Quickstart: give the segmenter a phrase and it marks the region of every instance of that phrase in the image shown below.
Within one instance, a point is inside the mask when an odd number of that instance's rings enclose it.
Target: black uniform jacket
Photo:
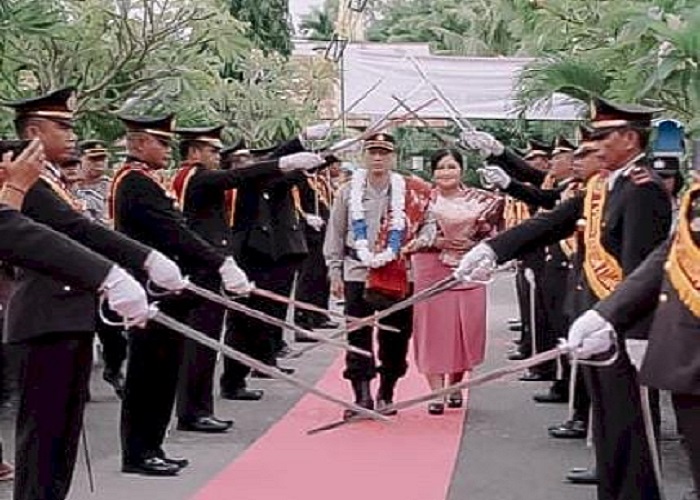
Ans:
[[[35,222],[14,209],[0,205],[0,260],[6,263],[51,276],[84,290],[98,290],[112,267],[113,263],[78,243],[44,225]],[[44,304],[35,304],[35,311],[39,310]]]
[[[679,298],[678,293],[669,281],[664,268],[673,239],[669,239],[665,244],[657,248],[634,273],[629,276],[609,297],[594,307],[604,317],[613,324],[617,331],[623,332],[650,311],[655,309],[654,318],[649,333],[649,344],[640,374],[642,383],[649,386],[678,393],[700,395],[700,321]],[[700,244],[700,234],[695,233],[696,244]]]
[[[639,184],[632,177],[624,175],[619,178],[610,192],[604,209],[601,242],[604,247],[617,261],[625,277],[636,269],[651,251],[667,238],[671,222],[671,201],[658,178],[652,177],[650,181]],[[488,242],[495,252],[500,263],[519,257],[524,253],[556,242],[573,234],[577,226],[577,221],[583,217],[584,199],[582,194],[562,203],[550,212],[541,213],[519,225],[495,237]],[[578,287],[586,307],[591,307],[597,302],[597,298],[586,282],[585,275],[581,272]],[[648,322],[642,321],[632,326],[626,335],[631,338],[647,338]],[[583,258],[584,252],[578,251],[578,259]]]
[[[510,183],[504,191],[508,195],[525,203],[530,207],[531,211],[534,211],[532,207],[548,209],[552,209],[560,200],[561,195],[568,184],[562,182],[552,189],[546,189],[530,185],[512,178]]]
[[[273,180],[263,178],[246,183],[237,193],[233,235],[235,254],[250,256],[257,255],[273,261],[278,261],[285,258],[303,258],[308,252],[304,231],[297,211],[292,193],[292,187],[306,181],[306,174],[301,171],[281,175]],[[278,147],[267,159],[274,159],[286,155],[302,151],[303,147],[299,140],[293,140]]]
[[[97,301],[94,291],[87,291],[40,273],[28,269],[21,272],[10,302],[6,321],[8,341],[15,342],[36,338],[48,333],[65,332],[94,332],[96,323]],[[25,197],[22,212],[36,221],[46,225],[126,268],[137,270],[141,269],[151,249],[90,220],[79,213],[58,195],[44,180],[40,179],[29,191]],[[50,245],[43,248],[49,258],[54,250]],[[81,256],[76,253],[75,260]]]
[[[231,232],[226,215],[226,190],[240,188],[248,182],[263,181],[272,181],[279,173],[277,160],[259,162],[246,167],[229,170],[208,170],[202,167],[197,167],[195,172],[190,179],[185,194],[183,212],[189,226],[208,242],[227,254],[232,254],[231,243]]]
[[[174,199],[168,196],[158,183],[143,173],[133,170],[123,175],[114,193],[114,220],[116,229],[145,244],[157,249],[179,263],[186,274],[204,266],[217,271],[225,261],[226,253],[216,249],[186,225],[185,217],[176,209]]]

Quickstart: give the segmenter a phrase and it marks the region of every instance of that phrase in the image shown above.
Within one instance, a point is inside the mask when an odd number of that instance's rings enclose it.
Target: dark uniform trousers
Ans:
[[[171,418],[175,401],[184,340],[181,335],[154,322],[150,322],[145,329],[134,329],[129,335],[129,354],[122,406],[121,419],[122,458],[124,464],[137,463],[144,459],[163,456],[162,444]],[[163,312],[182,322],[188,311],[179,311],[174,307],[160,307]]]
[[[618,360],[611,367],[584,367],[583,372],[594,409],[591,424],[594,435],[596,464],[599,477],[598,492],[598,500],[658,500],[660,496],[655,477],[641,409],[640,387],[636,371],[622,345]],[[634,469],[630,468],[631,463],[635,464]]]
[[[343,377],[350,380],[371,380],[379,373],[381,379],[389,381],[395,381],[404,376],[408,368],[407,359],[408,349],[412,328],[412,308],[408,307],[382,320],[387,325],[396,327],[400,332],[390,332],[380,331],[378,335],[378,350],[377,355],[380,365],[377,366],[375,359],[349,352],[346,355],[346,367]],[[365,286],[364,282],[351,282],[345,282],[345,289],[346,315],[357,317],[366,317],[382,309],[365,300],[364,296]],[[373,336],[371,326],[348,333],[348,341],[351,345],[373,353]]]
[[[212,416],[214,411],[213,392],[213,378],[216,365],[217,353],[211,349],[189,339],[185,339],[183,359],[180,369],[180,380],[178,392],[177,409],[178,418],[183,421],[192,421],[198,418]],[[193,328],[218,341],[221,337],[226,311],[223,307],[208,301],[197,300],[195,305],[187,316],[186,323]],[[216,276],[210,275],[208,279],[199,279],[193,275],[193,281],[199,285],[214,291],[218,291],[220,287],[220,279]]]
[[[330,297],[330,285],[326,263],[323,254],[323,239],[324,231],[316,232],[311,228],[306,228],[308,253],[300,268],[297,280],[295,298],[312,304],[325,309],[328,308]],[[297,316],[309,318],[311,322],[320,323],[329,319],[325,314],[297,309]],[[311,234],[312,230],[316,234]]]
[[[98,337],[102,345],[103,351],[103,359],[105,366],[105,370],[113,372],[120,372],[127,355],[127,339],[124,333],[124,328],[120,325],[109,325],[100,320],[97,322],[96,331]]]
[[[276,366],[276,354],[282,342],[282,329],[240,313],[231,311],[228,316],[226,336],[226,344],[251,356],[271,366]],[[284,257],[276,261],[251,249],[238,257],[238,262],[249,278],[257,286],[284,296],[290,296],[295,274],[303,257]],[[251,370],[247,366],[227,358],[224,362],[224,370],[220,383],[223,391],[233,391],[245,386],[245,378]],[[285,319],[287,311],[287,304],[258,297],[252,297],[238,302],[280,319]]]
[[[700,395],[696,394],[690,394],[672,393],[672,400],[680,432],[683,436],[690,460],[691,472],[696,489],[700,487]]]
[[[32,467],[17,467],[15,474],[15,500],[48,500],[65,498],[68,493],[77,456],[80,430],[83,424],[83,413],[87,398],[87,388],[91,371],[92,360],[93,334],[81,332],[75,333],[60,332],[55,334],[49,334],[17,344],[16,348],[20,358],[20,400],[16,422],[16,462],[20,464],[31,464]]]

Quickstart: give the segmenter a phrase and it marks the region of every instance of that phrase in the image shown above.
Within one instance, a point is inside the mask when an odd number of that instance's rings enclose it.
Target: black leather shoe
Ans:
[[[159,458],[163,461],[168,464],[173,465],[181,469],[188,467],[190,463],[189,460],[183,457],[169,457],[164,455]]]
[[[231,427],[234,425],[234,420],[230,419],[221,419],[217,417],[213,416],[210,417],[210,418],[220,423],[227,425]]]
[[[123,399],[124,395],[124,378],[123,374],[119,371],[107,369],[103,370],[103,380],[113,387],[116,394],[119,399]]]
[[[433,402],[428,404],[428,413],[431,415],[440,415],[444,414],[445,408],[445,404],[442,402]]]
[[[222,389],[221,394],[222,399],[230,400],[234,400],[255,401],[260,400],[264,394],[264,390],[249,390],[245,388],[241,388],[231,391]]]
[[[517,349],[507,355],[507,359],[513,361],[517,361],[526,359],[531,356],[525,352],[519,349]]]
[[[550,374],[543,374],[539,372],[528,371],[519,378],[520,381],[532,382],[551,381],[554,379],[554,376]]]
[[[289,346],[286,343],[280,347],[275,353],[275,357],[279,358],[283,358],[291,354],[293,352],[292,351]]]
[[[508,330],[514,332],[518,332],[522,331],[522,324],[513,324],[508,327]]]
[[[589,484],[593,485],[598,483],[598,479],[597,472],[594,468],[574,468],[569,471],[566,476],[567,480],[575,484]]]
[[[393,416],[397,414],[397,410],[394,409],[386,411],[383,409],[393,404],[393,401],[390,400],[378,399],[376,405],[377,411],[387,416]]]
[[[183,431],[210,433],[223,433],[228,431],[232,426],[232,424],[228,424],[209,416],[207,417],[200,417],[190,421],[179,420],[178,422],[177,429]]]
[[[182,468],[157,457],[153,457],[132,463],[123,463],[122,468],[122,473],[138,474],[150,476],[177,476],[181,469]]]
[[[551,389],[545,393],[540,393],[533,395],[533,401],[540,403],[568,403],[568,395]]]
[[[571,420],[563,423],[563,424],[549,428],[548,432],[551,437],[559,439],[585,439],[587,435],[587,427],[585,422],[577,420]]]
[[[356,402],[357,405],[370,410],[374,410],[374,401],[371,399],[369,399],[364,401]],[[358,413],[356,411],[349,409],[345,409],[343,415],[343,419],[348,420],[358,416]]]

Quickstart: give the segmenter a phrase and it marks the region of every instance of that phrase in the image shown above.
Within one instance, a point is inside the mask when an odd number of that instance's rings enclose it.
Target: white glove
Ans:
[[[308,140],[323,140],[327,138],[331,131],[332,127],[330,123],[326,122],[321,122],[323,123],[314,124],[307,127],[303,130],[302,135],[303,139]]]
[[[186,284],[178,266],[171,260],[158,251],[153,250],[148,256],[145,262],[144,267],[148,274],[149,278],[156,286],[172,292],[177,292],[183,290]]]
[[[369,250],[369,246],[367,240],[361,240],[355,242],[355,247],[358,258],[363,265],[367,267],[371,266],[373,256]]]
[[[245,273],[237,264],[233,258],[229,256],[225,260],[219,270],[219,271],[225,291],[238,295],[244,295],[249,293],[253,289],[253,285],[248,279]]]
[[[461,134],[460,141],[470,149],[477,150],[485,158],[492,156],[499,156],[503,154],[505,148],[502,143],[486,132],[473,130],[475,131],[466,131]]]
[[[482,242],[477,245],[467,252],[462,258],[458,266],[453,273],[454,277],[465,282],[482,281],[487,281],[491,275],[496,266],[497,257],[492,248],[487,244]]]
[[[511,178],[501,167],[490,165],[486,165],[485,167],[479,170],[479,172],[482,176],[483,181],[486,183],[501,189],[505,189],[511,184]]]
[[[373,268],[373,269],[382,267],[392,261],[396,259],[396,254],[392,250],[388,248],[378,254],[374,255],[371,259],[369,267]]]
[[[322,217],[312,214],[304,214],[304,218],[307,224],[313,229],[318,232],[322,230],[325,225],[325,222]]]
[[[146,291],[142,287],[134,278],[121,268],[115,265],[111,269],[100,288],[100,292],[104,294],[110,309],[121,316],[125,321],[125,325],[128,327],[133,325],[141,327],[145,326],[148,320],[149,311]]]
[[[324,165],[325,161],[319,154],[304,151],[283,156],[279,159],[279,167],[282,172],[291,172],[299,170],[308,170]]]
[[[574,351],[576,356],[585,359],[597,354],[603,353],[609,351],[612,346],[615,333],[613,326],[595,310],[588,310],[576,319],[569,328],[567,346]]]

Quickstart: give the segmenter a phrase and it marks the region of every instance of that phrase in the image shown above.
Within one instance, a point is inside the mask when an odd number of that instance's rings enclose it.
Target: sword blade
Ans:
[[[374,411],[363,408],[355,404],[347,402],[330,394],[324,392],[296,377],[287,374],[274,367],[270,366],[228,346],[220,343],[201,332],[190,327],[160,312],[155,306],[151,306],[150,320],[158,323],[176,332],[229,358],[274,378],[283,380],[298,388],[314,394],[327,401],[361,413],[366,417],[376,420],[388,421],[388,418]]]
[[[333,337],[337,334],[349,333],[367,326],[372,326],[378,321],[387,317],[397,312],[452,288],[460,283],[461,281],[451,276],[437,282],[433,285],[395,304],[372,315],[352,323],[346,327],[332,331],[328,336]]]
[[[414,56],[410,55],[409,60],[415,68],[425,83],[427,83],[433,92],[448,112],[453,121],[463,132],[468,130],[472,131],[476,129],[469,121],[463,118],[458,110],[437,85],[430,79],[425,70],[417,61]]]
[[[510,363],[507,366],[490,371],[465,381],[406,400],[397,402],[382,409],[380,413],[390,412],[394,410],[404,410],[412,407],[450,394],[455,391],[477,387],[502,378],[509,375],[519,373],[526,369],[554,359],[569,352],[565,347],[558,347],[551,350],[540,353],[526,360]],[[363,420],[353,417],[348,419],[336,421],[307,431],[308,436],[341,427],[347,424],[354,423]]]
[[[326,338],[326,336],[302,328],[290,323],[224,297],[218,294],[189,282],[186,287],[187,290],[205,299],[218,304],[224,307],[241,313],[277,327],[290,330],[301,335],[307,336],[342,349],[351,352],[367,357],[372,357],[372,353],[366,351],[337,340]]]
[[[254,288],[251,293],[255,295],[275,301],[294,306],[302,309],[327,315],[334,318],[346,320],[350,323],[354,321],[359,321],[361,318],[343,315],[344,314],[338,312],[329,310],[297,299],[293,299],[262,288]],[[384,330],[398,332],[397,328],[386,325],[379,325]]]

